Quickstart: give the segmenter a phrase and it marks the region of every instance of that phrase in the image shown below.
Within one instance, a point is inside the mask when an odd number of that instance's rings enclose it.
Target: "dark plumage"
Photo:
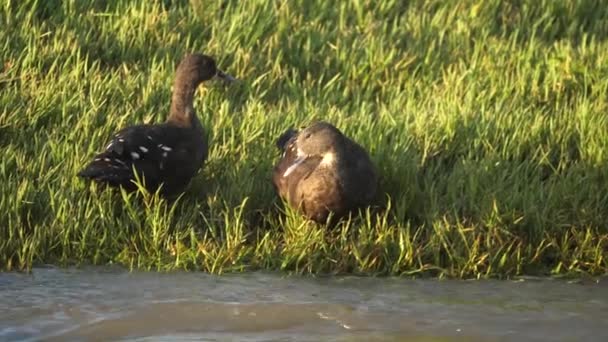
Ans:
[[[166,123],[138,125],[125,128],[115,134],[103,152],[99,153],[78,175],[113,187],[121,186],[128,191],[136,190],[134,169],[148,191],[154,192],[161,186],[161,194],[165,196],[177,195],[182,192],[196,173],[202,166],[207,157],[208,149],[206,135],[193,107],[193,97],[199,84],[216,76],[228,81],[235,79],[217,69],[215,61],[211,57],[200,54],[188,54],[183,58],[176,71],[170,113]]]
[[[316,122],[300,132],[291,129],[284,133],[277,141],[277,145],[283,152],[282,157],[274,169],[272,179],[278,195],[286,201],[292,207],[296,208],[308,218],[318,223],[326,223],[331,211],[335,219],[342,217],[351,211],[372,204],[377,192],[377,176],[373,165],[366,151],[359,145],[341,133],[337,128],[326,122]]]

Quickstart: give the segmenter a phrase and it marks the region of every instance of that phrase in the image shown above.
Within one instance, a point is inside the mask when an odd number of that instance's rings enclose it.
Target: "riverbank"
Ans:
[[[507,277],[515,275],[600,275],[608,272],[608,188],[607,175],[608,79],[608,9],[592,1],[525,1],[521,7],[500,1],[452,2],[396,1],[376,2],[251,2],[199,5],[198,1],[175,1],[163,6],[141,1],[116,1],[106,7],[100,3],[10,2],[1,10],[0,54],[0,148],[0,268],[4,270],[28,269],[36,264],[117,264],[155,270],[187,269],[217,273],[265,269],[299,273],[426,275],[452,277]],[[128,124],[164,121],[168,109],[174,68],[182,55],[190,51],[203,51],[216,57],[221,68],[244,81],[232,87],[212,83],[197,94],[195,107],[210,135],[211,150],[207,164],[181,199],[174,203],[101,191],[79,180],[75,174],[114,131]],[[282,214],[270,181],[270,169],[279,156],[273,140],[290,126],[302,126],[314,119],[329,120],[368,149],[381,175],[387,209],[357,218],[329,232],[307,223],[294,213]]]

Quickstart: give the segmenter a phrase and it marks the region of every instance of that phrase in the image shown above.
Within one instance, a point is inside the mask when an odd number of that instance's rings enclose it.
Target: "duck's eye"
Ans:
[[[305,139],[307,139],[311,137],[311,133],[307,133],[305,136]]]

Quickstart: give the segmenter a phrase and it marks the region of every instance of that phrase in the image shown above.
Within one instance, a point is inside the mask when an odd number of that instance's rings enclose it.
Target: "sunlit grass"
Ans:
[[[504,277],[522,274],[605,274],[608,270],[608,6],[593,0],[485,1],[297,1],[50,1],[6,1],[0,9],[0,206],[0,269],[26,269],[43,262],[63,265],[119,263],[131,267],[160,270],[183,269],[218,273],[264,269],[303,273],[338,273],[464,277]],[[197,50],[216,56],[220,67],[244,81],[231,87],[212,82],[199,91],[195,106],[210,135],[211,151],[206,166],[179,200],[169,203],[153,195],[113,193],[82,182],[75,174],[115,130],[129,124],[164,121],[168,112],[173,72],[182,54]],[[270,183],[271,167],[278,157],[273,140],[289,127],[305,125],[315,119],[329,120],[368,149],[382,176],[384,209],[365,212],[329,231],[312,224],[280,205]]]

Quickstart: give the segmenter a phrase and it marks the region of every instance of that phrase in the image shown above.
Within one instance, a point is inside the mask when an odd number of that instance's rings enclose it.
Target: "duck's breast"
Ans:
[[[345,199],[342,189],[341,182],[334,168],[320,165],[322,160],[318,159],[315,168],[305,177],[301,178],[291,193],[292,201],[292,205],[299,207],[307,217],[319,223],[325,223],[331,211],[337,216],[341,216],[348,207],[348,203]]]

